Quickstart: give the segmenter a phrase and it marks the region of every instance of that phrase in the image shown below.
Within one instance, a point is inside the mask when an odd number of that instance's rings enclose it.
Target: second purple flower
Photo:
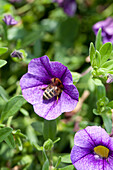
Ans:
[[[58,62],[50,62],[48,57],[46,56],[42,56],[44,57],[32,59],[28,66],[28,73],[27,73],[22,77],[20,81],[20,85],[22,90],[22,93],[24,97],[27,101],[33,105],[34,109],[35,112],[40,116],[48,120],[56,119],[59,116],[64,112],[68,112],[73,110],[76,106],[78,101],[79,94],[77,89],[73,84],[72,76],[70,72],[67,67],[62,64]]]
[[[74,147],[72,148],[71,155],[71,159],[72,163],[75,167],[78,170],[113,170],[113,138],[109,136],[105,130],[99,126],[89,126],[84,129],[79,131],[75,134],[74,141]]]
[[[97,23],[93,25],[93,30],[96,36],[97,34],[97,33],[100,27],[102,29],[102,33],[103,43],[111,42],[113,45],[113,18],[112,17],[108,17],[106,20],[98,22]]]

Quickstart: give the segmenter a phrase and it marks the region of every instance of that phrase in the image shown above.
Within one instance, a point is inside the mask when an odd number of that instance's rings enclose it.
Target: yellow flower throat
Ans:
[[[94,148],[94,152],[98,155],[103,158],[108,158],[109,154],[109,149],[107,147],[100,145]]]

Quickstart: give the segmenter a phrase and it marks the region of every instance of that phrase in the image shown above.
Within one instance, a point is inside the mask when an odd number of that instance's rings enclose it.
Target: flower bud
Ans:
[[[45,141],[43,146],[45,150],[51,150],[53,146],[53,141],[51,139],[47,139],[49,140]]]

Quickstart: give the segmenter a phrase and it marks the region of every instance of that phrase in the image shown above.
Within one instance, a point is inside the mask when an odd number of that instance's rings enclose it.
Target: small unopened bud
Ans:
[[[107,81],[105,82],[108,83],[112,83],[113,81],[113,74],[109,74],[108,77]]]
[[[21,59],[23,58],[23,54],[20,52],[15,50],[15,52],[14,50],[11,54],[11,57],[13,57]]]
[[[5,15],[3,19],[3,20],[6,24],[7,25],[16,25],[18,22],[10,15]]]
[[[49,140],[45,141],[43,146],[45,150],[51,150],[53,146],[53,141],[51,139],[47,139]]]

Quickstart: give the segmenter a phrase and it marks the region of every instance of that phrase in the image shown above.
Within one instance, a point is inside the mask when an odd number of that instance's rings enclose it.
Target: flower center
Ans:
[[[107,147],[100,145],[94,148],[94,152],[101,157],[106,158],[108,158],[109,153],[109,149]]]

